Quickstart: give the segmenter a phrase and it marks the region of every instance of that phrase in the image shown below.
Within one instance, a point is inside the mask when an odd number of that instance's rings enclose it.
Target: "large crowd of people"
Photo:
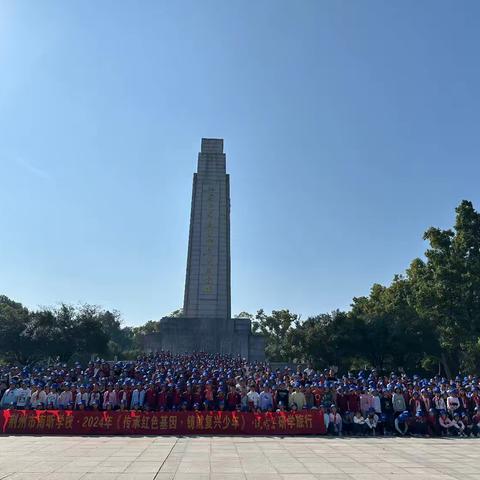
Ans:
[[[393,372],[385,376],[374,370],[340,375],[333,369],[317,370],[309,366],[276,369],[265,363],[248,362],[241,358],[201,353],[186,355],[172,355],[166,351],[140,357],[134,361],[109,362],[98,359],[83,366],[78,363],[71,367],[61,363],[28,366],[0,365],[0,409],[126,410],[159,411],[203,410],[253,412],[317,410],[323,413],[328,432],[332,435],[387,435],[480,436],[480,379],[474,375],[461,376],[448,380],[438,375],[430,378]]]

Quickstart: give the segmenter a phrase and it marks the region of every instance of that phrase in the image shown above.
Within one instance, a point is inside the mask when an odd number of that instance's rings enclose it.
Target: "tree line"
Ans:
[[[268,314],[261,309],[254,315],[244,312],[237,316],[252,318],[253,332],[266,335],[266,357],[272,361],[295,361],[309,363],[316,367],[334,365],[344,370],[374,367],[382,371],[401,368],[429,373],[439,372],[450,377],[458,372],[480,373],[480,215],[469,201],[464,201],[457,207],[454,228],[446,230],[431,227],[423,236],[429,245],[424,258],[415,258],[404,274],[395,276],[389,286],[374,284],[368,296],[354,297],[350,310],[319,314],[303,320],[298,315],[287,310],[275,310]],[[65,361],[88,356],[93,353],[109,358],[133,358],[140,353],[143,335],[160,331],[160,321],[150,321],[139,327],[122,326],[121,314],[90,305],[74,306],[63,304],[57,307],[32,311],[4,296],[0,296],[0,356],[5,360],[23,362],[47,358],[59,358]],[[180,315],[179,310],[171,315]]]
[[[354,298],[350,310],[317,315],[301,321],[297,315],[286,310],[273,311],[269,316],[262,309],[254,316],[250,315],[257,331],[267,335],[267,353],[270,359],[281,361],[296,359],[309,362],[316,366],[335,365],[343,369],[357,369],[369,366],[383,370],[403,368],[409,371],[438,372],[450,377],[459,372],[480,373],[480,215],[469,201],[463,201],[456,209],[456,217],[453,229],[443,230],[431,227],[422,237],[430,244],[423,259],[415,258],[403,275],[396,275],[389,286],[373,285],[368,296]]]

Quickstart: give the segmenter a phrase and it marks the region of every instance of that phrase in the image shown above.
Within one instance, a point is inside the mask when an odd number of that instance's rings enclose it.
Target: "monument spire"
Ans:
[[[198,156],[198,166],[193,178],[193,184],[188,252],[183,313],[186,318],[231,318],[230,268],[230,215],[229,176],[226,172],[226,158],[223,152],[223,139],[209,139],[203,138],[201,145],[201,150]]]

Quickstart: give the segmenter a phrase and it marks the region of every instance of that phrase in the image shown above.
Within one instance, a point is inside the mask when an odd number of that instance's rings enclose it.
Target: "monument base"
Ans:
[[[160,332],[144,335],[144,351],[169,351],[175,354],[180,354],[203,351],[202,352],[238,355],[251,361],[265,361],[265,338],[261,335],[255,335],[251,333],[251,321],[247,318],[223,319],[211,318],[166,317],[160,320]]]

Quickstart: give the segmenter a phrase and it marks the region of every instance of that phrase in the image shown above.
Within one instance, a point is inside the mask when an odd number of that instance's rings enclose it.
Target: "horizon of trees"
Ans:
[[[423,259],[415,258],[403,275],[396,275],[389,286],[374,284],[368,296],[354,297],[349,311],[338,310],[309,317],[304,321],[288,310],[275,310],[268,314],[261,309],[254,315],[244,311],[237,316],[251,318],[253,332],[266,335],[266,354],[270,361],[310,363],[316,367],[337,366],[342,370],[374,367],[382,371],[402,369],[430,373],[440,372],[450,377],[460,372],[480,373],[480,215],[469,201],[463,200],[456,209],[456,217],[453,229],[443,230],[432,227],[426,231],[423,238],[430,244]],[[150,321],[139,327],[122,326],[121,313],[90,305],[73,306],[64,304],[32,311],[4,296],[0,296],[0,357],[5,361],[30,362],[48,358],[58,358],[64,362],[88,358],[94,353],[105,358],[133,358],[141,352],[142,339],[145,334],[160,332],[160,321]],[[181,315],[181,310],[177,310],[172,315]]]

